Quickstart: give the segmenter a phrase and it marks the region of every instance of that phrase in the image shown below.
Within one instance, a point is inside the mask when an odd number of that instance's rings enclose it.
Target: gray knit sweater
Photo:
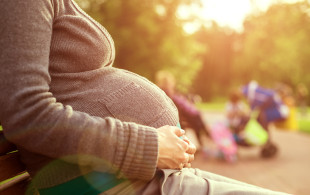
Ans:
[[[108,171],[116,174],[120,177],[126,177],[134,179],[150,180],[155,173],[158,154],[158,140],[155,128],[165,125],[176,125],[178,118],[177,110],[169,98],[157,87],[146,79],[127,71],[111,67],[115,56],[114,45],[112,39],[105,29],[87,15],[71,0],[0,0],[0,7],[0,109],[0,120],[4,128],[5,137],[18,146],[28,170],[39,188],[49,187],[62,183],[93,170]]]

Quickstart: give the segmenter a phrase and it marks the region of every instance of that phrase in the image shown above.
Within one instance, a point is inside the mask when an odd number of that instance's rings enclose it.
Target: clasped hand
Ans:
[[[191,163],[194,159],[194,154],[196,151],[196,146],[184,135],[185,131],[177,127],[171,126],[163,126],[158,129],[158,133],[159,149],[158,160],[157,167],[161,169],[181,169],[185,167],[191,167]]]

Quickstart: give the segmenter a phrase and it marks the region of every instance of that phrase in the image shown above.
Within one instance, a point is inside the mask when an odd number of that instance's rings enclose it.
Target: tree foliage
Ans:
[[[196,56],[203,51],[203,47],[193,38],[185,34],[182,27],[182,22],[176,16],[176,11],[180,5],[192,3],[192,1],[186,0],[117,0],[80,0],[77,1],[86,12],[102,24],[109,32],[112,36],[114,40],[116,48],[116,58],[114,66],[132,71],[153,80],[156,72],[163,69],[171,71],[177,78],[179,86],[183,86],[184,91],[190,86],[197,71],[201,65],[200,61]]]
[[[208,52],[203,54],[199,56],[203,63],[203,65],[196,77],[194,83],[194,87],[195,93],[200,94],[204,100],[209,100],[216,96],[224,95],[232,82],[231,74],[232,70],[231,64],[233,56],[232,48],[234,40],[234,37],[237,35],[231,29],[221,28],[214,23],[212,27],[207,29],[206,28],[202,28],[194,35],[199,42],[204,44]]]
[[[251,80],[256,80],[265,87],[272,87],[279,82],[289,85],[294,89],[298,83],[303,83],[310,87],[310,23],[310,5],[306,1],[293,4],[276,4],[270,7],[266,12],[262,12],[248,17],[244,23],[244,30],[241,34],[233,33],[226,29],[218,27],[215,23],[211,28],[206,29],[202,29],[195,35],[197,39],[205,44],[209,52],[200,56],[203,61],[203,65],[194,83],[195,91],[203,96],[205,100],[211,99],[215,96],[228,94],[230,88],[245,84]]]
[[[241,39],[240,39],[242,47],[235,56],[234,68],[235,66],[235,77],[244,82],[250,79],[255,79],[266,85],[271,85],[276,82],[282,82],[295,87],[297,83],[304,82],[310,85],[310,77],[308,74],[310,71],[310,35],[310,8],[309,3],[305,2],[293,4],[276,4],[271,7],[264,13],[254,16],[248,17],[244,24],[245,29]]]

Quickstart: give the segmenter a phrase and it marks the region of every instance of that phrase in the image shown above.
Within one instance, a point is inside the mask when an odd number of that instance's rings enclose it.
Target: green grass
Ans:
[[[224,112],[225,110],[225,101],[221,100],[220,101],[210,102],[206,102],[198,103],[197,105],[198,109],[202,110],[203,111],[209,111]],[[297,117],[298,129],[303,132],[310,133],[310,108],[308,108],[308,115],[305,117],[300,116],[299,112],[297,115]]]
[[[300,119],[298,119],[298,126],[299,130],[305,132],[310,133],[310,119],[302,118]]]
[[[225,111],[225,103],[221,102],[216,102],[214,103],[197,103],[196,105],[198,108],[199,109],[203,111]]]
[[[225,111],[226,101],[227,103],[227,98],[216,98],[214,99],[210,102],[204,102],[198,103],[196,104],[197,108],[203,111],[214,111],[223,112]]]

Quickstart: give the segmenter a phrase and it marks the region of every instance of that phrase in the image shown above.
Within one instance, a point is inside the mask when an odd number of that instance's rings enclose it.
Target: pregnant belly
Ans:
[[[178,122],[178,113],[176,108],[172,102],[162,90],[145,78],[128,71],[111,67],[105,67],[105,68],[88,72],[64,74],[52,74],[51,91],[58,101],[66,105],[72,106],[74,110],[85,112],[93,116],[106,117],[113,117],[128,122],[133,122],[144,125],[152,126],[156,128],[165,125],[176,125]]]

